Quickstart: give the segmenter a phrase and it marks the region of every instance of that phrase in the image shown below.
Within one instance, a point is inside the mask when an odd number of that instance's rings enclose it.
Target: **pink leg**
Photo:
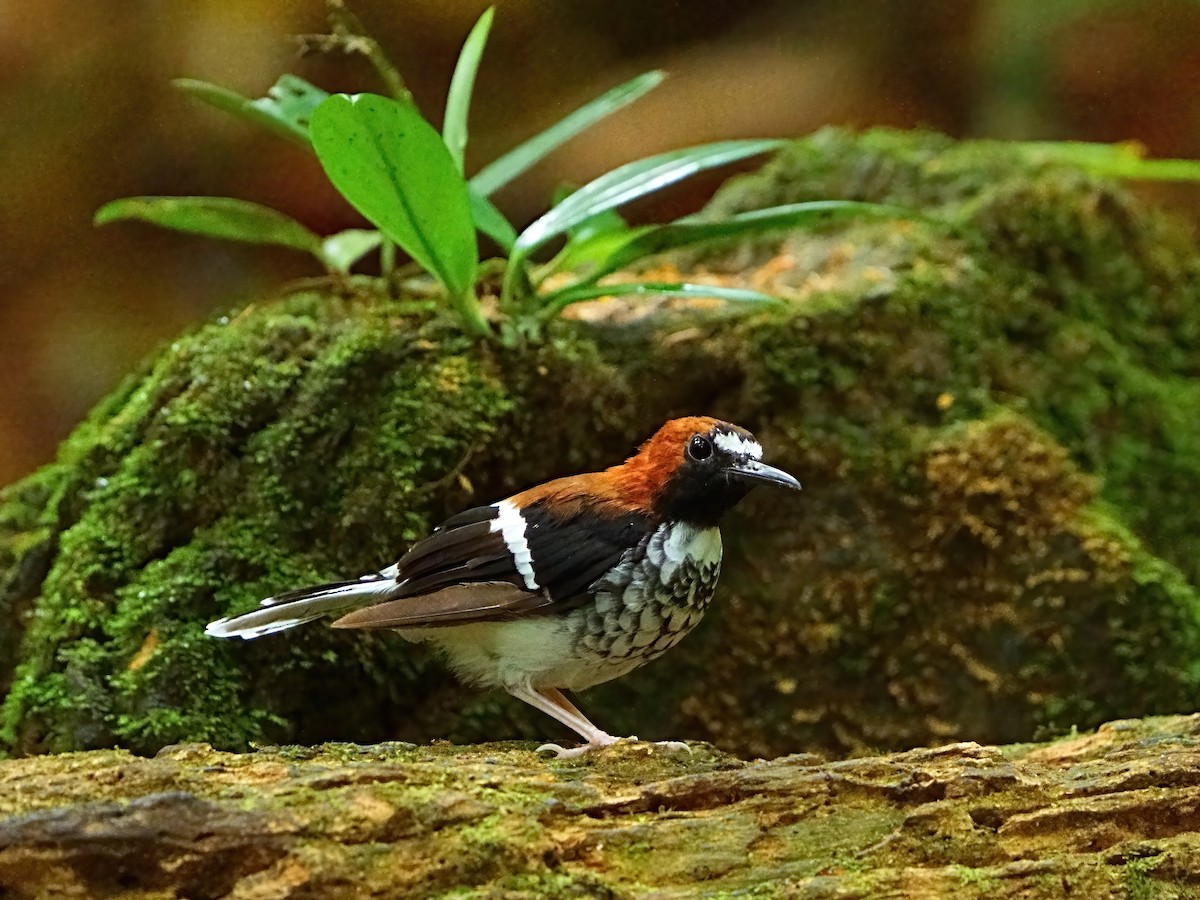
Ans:
[[[557,689],[537,689],[522,687],[509,687],[508,690],[511,695],[548,714],[583,737],[587,744],[574,750],[567,750],[555,744],[545,744],[538,750],[553,749],[560,758],[581,755],[591,749],[610,745],[620,739],[605,732],[594,725]]]
[[[552,688],[535,689],[531,688],[508,688],[510,694],[553,717],[583,737],[588,742],[579,748],[567,749],[555,744],[543,744],[537,751],[552,750],[558,758],[570,758],[580,756],[592,750],[608,746],[622,739],[604,732],[589,721],[560,690]],[[666,749],[692,751],[686,744],[674,741],[656,742]],[[626,740],[637,740],[635,735]]]

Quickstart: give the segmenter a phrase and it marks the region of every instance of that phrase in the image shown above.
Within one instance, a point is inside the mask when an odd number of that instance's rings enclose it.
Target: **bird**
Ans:
[[[697,625],[712,600],[722,561],[721,517],[758,484],[801,489],[797,478],[762,461],[763,447],[747,429],[709,416],[690,416],[668,420],[625,461],[601,471],[554,479],[499,501],[454,514],[387,568],[355,579],[294,590],[265,599],[254,611],[210,623],[205,630],[211,637],[255,639],[326,617],[336,629],[391,629],[412,642],[427,642],[439,650],[460,680],[475,687],[503,690],[562,723],[587,742],[576,748],[547,743],[537,748],[567,759],[621,741],[594,725],[565,694],[610,681],[662,656]],[[689,749],[681,742],[661,741],[669,749]]]

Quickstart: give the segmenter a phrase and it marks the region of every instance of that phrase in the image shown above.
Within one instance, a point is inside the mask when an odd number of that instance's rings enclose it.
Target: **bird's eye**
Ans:
[[[703,460],[709,458],[713,452],[713,446],[710,440],[700,435],[692,436],[687,449],[688,454],[692,459],[699,460]]]

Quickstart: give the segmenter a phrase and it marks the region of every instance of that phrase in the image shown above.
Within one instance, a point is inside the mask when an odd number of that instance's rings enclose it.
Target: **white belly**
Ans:
[[[484,622],[443,628],[401,631],[402,635],[411,640],[426,641],[440,648],[457,676],[466,683],[483,687],[529,686],[580,689],[618,676],[604,676],[579,657],[564,617],[549,614],[517,620]]]

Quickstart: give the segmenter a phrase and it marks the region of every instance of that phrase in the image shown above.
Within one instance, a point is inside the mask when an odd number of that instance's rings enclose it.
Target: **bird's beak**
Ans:
[[[801,490],[801,485],[797,479],[780,469],[771,466],[754,459],[746,459],[730,467],[728,471],[733,475],[745,479],[765,482],[797,490]]]

